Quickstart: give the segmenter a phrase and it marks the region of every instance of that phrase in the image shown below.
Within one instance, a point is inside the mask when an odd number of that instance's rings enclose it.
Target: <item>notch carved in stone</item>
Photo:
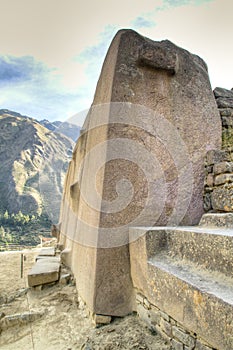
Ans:
[[[167,48],[165,44],[169,41],[161,41],[163,42],[159,42],[152,44],[145,42],[139,50],[139,54],[137,64],[140,66],[147,66],[156,69],[164,70],[168,71],[171,75],[173,75],[177,73],[179,64],[178,55]]]

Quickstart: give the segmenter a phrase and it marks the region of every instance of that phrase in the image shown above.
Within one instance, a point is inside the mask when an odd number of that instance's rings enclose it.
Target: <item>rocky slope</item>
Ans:
[[[40,120],[39,123],[45,127],[50,130],[58,133],[58,132],[70,138],[74,141],[76,142],[79,136],[81,127],[74,124],[68,122],[64,122],[58,121],[51,122],[45,119],[44,120]]]
[[[20,211],[26,214],[40,214],[46,211],[46,199],[53,197],[53,204],[59,203],[61,198],[63,182],[71,154],[72,154],[73,141],[61,134],[52,132],[40,124],[35,120],[7,110],[1,110],[0,117],[0,211],[2,212],[6,210],[10,213],[16,213]],[[48,184],[44,186],[48,178]]]

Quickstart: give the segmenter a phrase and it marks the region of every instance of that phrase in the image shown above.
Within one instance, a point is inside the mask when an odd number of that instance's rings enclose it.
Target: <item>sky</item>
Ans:
[[[0,109],[5,108],[39,119],[58,120],[63,121],[86,109],[91,105],[103,61],[112,39],[118,30],[124,28],[131,28],[143,35],[157,41],[167,39],[201,57],[205,60],[208,66],[211,84],[213,89],[217,86],[229,89],[233,88],[233,29],[232,22],[233,0],[95,0],[0,0],[1,19],[0,24]],[[82,125],[83,112],[77,124]]]

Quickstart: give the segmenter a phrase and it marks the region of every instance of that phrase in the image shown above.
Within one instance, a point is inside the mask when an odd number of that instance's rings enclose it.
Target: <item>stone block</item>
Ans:
[[[206,178],[206,185],[210,187],[213,187],[214,183],[214,178],[213,174],[208,174]]]
[[[174,339],[172,339],[172,349],[175,350],[183,350],[184,348],[182,343]]]
[[[233,182],[233,173],[229,173],[231,174],[220,174],[215,176],[214,184],[217,186],[220,185]]]
[[[199,340],[196,340],[196,343],[195,350],[212,350],[213,348],[208,346],[204,344]]]
[[[144,300],[144,296],[140,294],[136,294],[136,301],[141,304],[143,304]]]
[[[78,291],[93,313],[117,316],[123,316],[134,310],[134,291],[131,278],[128,233],[130,226],[156,226],[183,223],[192,225],[198,223],[203,213],[203,190],[204,172],[203,163],[207,149],[221,148],[221,121],[210,85],[206,64],[202,59],[166,40],[159,42],[148,39],[131,30],[121,30],[116,35],[111,44],[104,62],[92,105],[83,127],[84,131],[78,141],[67,173],[61,210],[60,241],[69,252],[66,260],[74,273]]]
[[[44,256],[55,256],[55,248],[53,247],[47,247],[49,248],[45,248],[41,249],[40,254],[39,252],[39,257]]]
[[[166,321],[162,318],[161,318],[160,322],[160,326],[163,332],[164,332],[170,337],[172,337],[172,327],[170,323]]]
[[[56,262],[53,262],[46,261],[42,262],[37,262],[28,273],[28,283],[29,287],[32,287],[58,281],[59,280],[60,272],[60,264]]]
[[[214,189],[211,195],[211,201],[213,209],[217,211],[232,212],[233,212],[233,186],[231,185],[224,185],[226,186],[221,186]]]
[[[169,322],[170,318],[169,319],[169,315],[164,312],[160,311],[160,314],[162,318],[168,322]]]
[[[141,319],[146,323],[147,323],[147,325],[151,326],[151,319],[150,310],[146,309],[143,305],[139,304],[137,306],[137,311],[138,315],[140,318]]]
[[[214,164],[213,171],[214,174],[216,175],[224,173],[229,173],[233,172],[233,162],[222,162]]]
[[[145,298],[143,304],[144,306],[148,311],[151,307],[151,305],[149,301]]]
[[[216,227],[229,228],[233,228],[233,213],[207,213],[203,215],[200,221],[199,226],[207,227],[211,228],[212,227],[218,228]]]
[[[12,315],[8,315],[0,319],[0,332],[1,330],[3,331],[8,329],[12,327],[21,326],[26,325],[39,319],[43,316],[43,313],[41,312],[26,312],[28,313],[16,314]]]
[[[95,314],[93,317],[93,321],[96,326],[104,325],[109,324],[110,324],[111,320],[111,316],[110,316]]]
[[[220,115],[223,117],[232,117],[233,115],[233,108],[222,108],[224,109],[219,109]]]
[[[225,161],[229,161],[230,159],[229,153],[227,151],[223,150],[211,150],[207,152],[206,157],[206,164],[207,166],[212,165],[216,163],[219,163]]]
[[[222,116],[221,119],[222,119],[222,123],[223,127],[228,128],[232,128],[233,126],[233,116],[227,117],[229,116],[225,117],[227,116]]]
[[[231,90],[229,90],[224,88],[216,87],[213,92],[215,97],[215,98],[219,98],[220,97],[228,99],[229,98],[233,98],[233,91]]]
[[[189,334],[186,331],[182,330],[175,326],[172,327],[172,332],[173,336],[187,346],[194,348],[195,344],[195,339]]]
[[[161,317],[160,312],[153,308],[149,311],[150,319],[150,321],[152,325],[157,325],[155,324],[159,325],[160,323]]]
[[[171,342],[171,338],[163,331],[159,325],[155,325],[155,327],[154,327],[157,333],[169,344]]]
[[[36,258],[36,262],[40,263],[41,262],[43,263],[47,261],[51,262],[55,262],[60,263],[60,257],[58,256],[44,256],[38,255]]]
[[[220,97],[216,99],[217,104],[218,108],[233,108],[233,98],[224,98]]]

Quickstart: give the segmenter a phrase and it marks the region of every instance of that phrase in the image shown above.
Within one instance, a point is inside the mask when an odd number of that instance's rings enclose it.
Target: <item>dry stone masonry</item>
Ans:
[[[233,212],[233,91],[220,88],[216,88],[214,92],[222,123],[222,150],[212,150],[207,153],[206,162],[206,175],[205,184],[204,205],[205,211],[224,212]]]

